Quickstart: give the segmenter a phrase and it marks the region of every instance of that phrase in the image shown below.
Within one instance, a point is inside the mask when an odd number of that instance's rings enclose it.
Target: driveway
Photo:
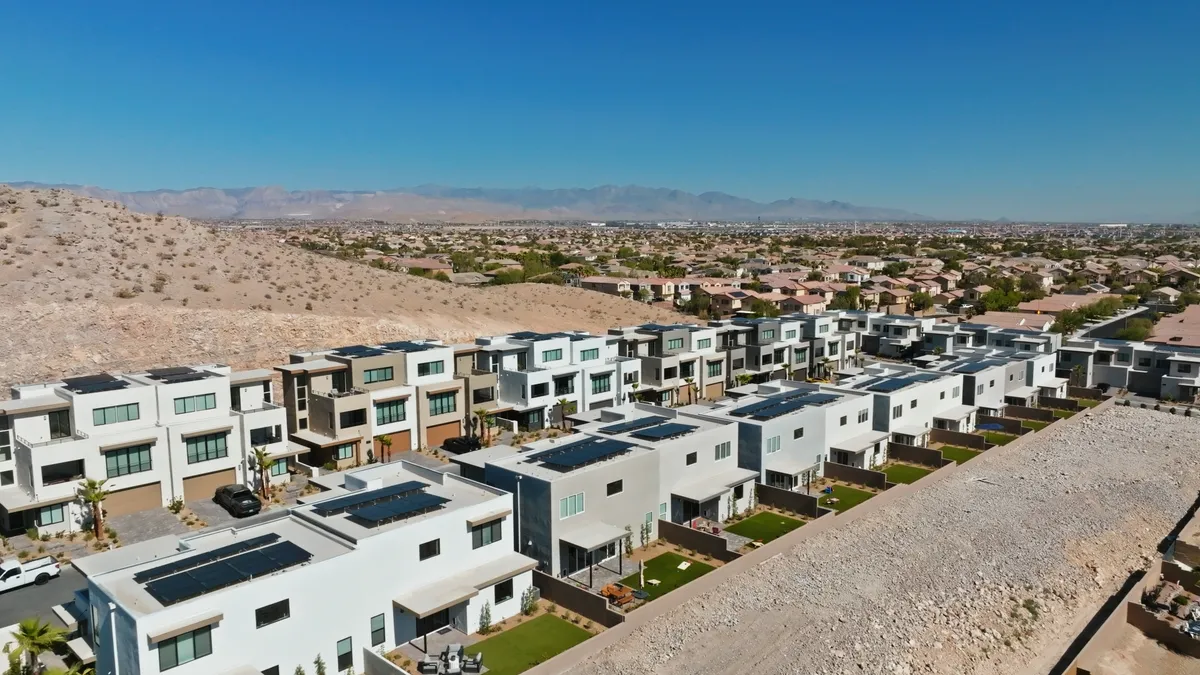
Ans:
[[[208,529],[216,529],[233,526],[244,527],[273,516],[278,511],[284,508],[276,505],[256,516],[245,518],[236,518],[230,514],[223,508],[210,499],[186,503],[187,508],[201,518],[206,524]]]
[[[117,532],[122,545],[126,545],[166,536],[187,534],[191,530],[186,526],[173,514],[164,508],[147,510],[124,515],[110,517],[105,524]]]
[[[36,617],[60,627],[64,626],[51,611],[52,606],[73,602],[75,591],[86,587],[85,577],[72,567],[66,566],[62,570],[59,578],[53,579],[41,586],[31,585],[0,594],[0,627],[13,625],[26,618]]]

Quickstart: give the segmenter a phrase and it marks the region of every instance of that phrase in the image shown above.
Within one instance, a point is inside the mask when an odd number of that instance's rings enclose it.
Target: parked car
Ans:
[[[441,446],[444,451],[450,452],[456,454],[460,454],[480,449],[482,446],[480,438],[472,436],[463,436],[446,439]]]
[[[37,559],[21,562],[11,560],[0,562],[0,591],[6,591],[31,584],[41,585],[47,583],[51,578],[58,577],[61,571],[59,563],[50,555]]]
[[[218,487],[214,496],[214,501],[235,517],[245,517],[258,514],[261,510],[262,504],[258,497],[246,485],[236,484]]]

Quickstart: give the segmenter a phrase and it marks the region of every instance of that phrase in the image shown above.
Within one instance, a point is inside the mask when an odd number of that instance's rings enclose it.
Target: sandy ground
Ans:
[[[1101,659],[1093,675],[1194,675],[1200,672],[1200,660],[1175,653],[1132,627],[1128,627],[1125,632],[1124,640]]]
[[[457,341],[522,329],[543,330],[581,329],[602,332],[615,325],[678,319],[672,311],[581,289],[538,284],[466,288],[302,251],[261,234],[218,233],[184,219],[132,213],[116,203],[85,198],[60,190],[16,190],[0,185],[0,323],[0,384],[27,382],[107,368],[124,369],[202,361],[226,362],[238,366],[277,364],[290,349],[428,336]]]

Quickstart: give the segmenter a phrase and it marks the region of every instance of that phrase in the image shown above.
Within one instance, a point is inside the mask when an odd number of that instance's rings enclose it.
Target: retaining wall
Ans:
[[[739,553],[728,550],[728,541],[723,537],[691,528],[687,526],[660,519],[658,523],[658,532],[660,537],[668,542],[696,552],[702,555],[707,554],[718,560],[728,563],[741,557]]]
[[[819,497],[765,485],[759,483],[756,487],[756,497],[759,504],[789,510],[811,518],[817,518],[831,511],[819,506]]]
[[[1096,388],[1089,388],[1072,386],[1068,385],[1067,395],[1072,398],[1079,398],[1097,400],[1101,401],[1106,400],[1110,397],[1100,390]]]
[[[607,628],[611,628],[624,622],[627,616],[611,608],[607,599],[577,586],[569,581],[565,581],[534,569],[533,574],[533,585],[537,587],[542,598],[565,608]]]
[[[1077,411],[1083,408],[1078,402],[1072,399],[1062,399],[1043,396],[1039,398],[1039,405],[1045,408],[1058,409],[1070,411]]]
[[[977,424],[997,424],[1002,427],[999,431],[1019,436],[1023,435],[1032,431],[1031,429],[1024,427],[1019,419],[1003,417],[995,417],[983,415],[977,415]]]
[[[929,438],[931,442],[938,442],[982,451],[988,449],[989,445],[984,437],[970,433],[953,431],[941,429],[931,429]]]
[[[917,446],[888,442],[888,454],[889,458],[930,467],[936,469],[955,462],[944,458],[940,450]]]
[[[882,472],[858,468],[827,461],[824,465],[824,476],[829,478],[883,490],[887,490],[889,485],[886,475]]]
[[[1012,405],[1005,406],[1005,416],[1013,418],[1054,423],[1058,419],[1052,410]]]

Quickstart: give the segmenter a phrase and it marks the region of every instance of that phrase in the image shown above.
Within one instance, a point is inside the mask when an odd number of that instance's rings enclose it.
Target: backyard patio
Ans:
[[[667,552],[645,561],[644,574],[640,574],[636,571],[621,581],[622,585],[645,593],[646,597],[637,599],[647,603],[712,571],[714,566],[674,552]],[[644,575],[645,586],[641,585],[641,579]]]
[[[944,458],[950,460],[954,461],[958,464],[962,464],[981,454],[981,451],[974,450],[959,446],[947,445],[942,445],[938,448],[942,453]]]
[[[517,626],[481,640],[467,647],[465,651],[468,656],[482,654],[485,672],[495,675],[517,675],[589,639],[594,633],[554,614],[542,614]]]
[[[891,460],[881,470],[885,473],[889,482],[899,484],[909,484],[915,482],[932,472],[932,469],[914,464]]]
[[[778,538],[804,525],[806,521],[782,515],[768,510],[764,510],[749,517],[727,526],[724,532],[733,534],[745,539],[743,543],[748,545],[752,542],[759,544],[765,544]]]
[[[874,496],[873,492],[839,484],[831,485],[832,493],[823,493],[819,500],[820,506],[842,512],[866,501]]]

